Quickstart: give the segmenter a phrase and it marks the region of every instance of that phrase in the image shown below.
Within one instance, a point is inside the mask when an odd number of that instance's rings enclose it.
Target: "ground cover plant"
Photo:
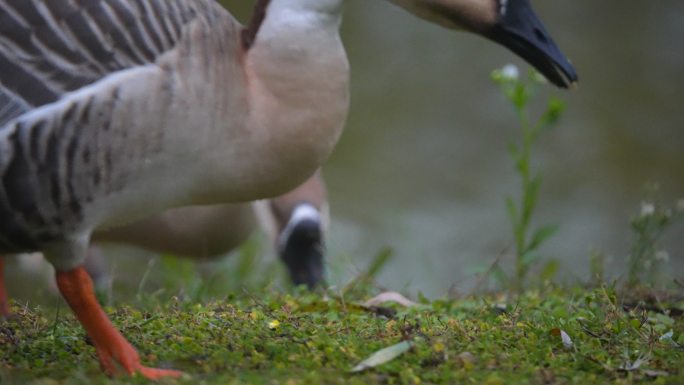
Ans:
[[[633,383],[684,384],[684,321],[681,316],[684,305],[682,299],[662,297],[659,303],[624,304],[611,287],[567,290],[549,286],[541,290],[531,290],[520,296],[491,295],[452,300],[439,300],[404,306],[387,302],[379,306],[364,306],[360,299],[302,293],[288,294],[277,291],[248,292],[205,303],[175,299],[154,303],[137,303],[107,309],[114,322],[139,349],[146,361],[186,371],[188,377],[170,382],[182,384],[274,384],[411,384],[428,383],[523,384],[567,384]],[[93,358],[95,353],[74,317],[66,311],[57,312],[14,304],[15,319],[0,323],[0,382],[10,384],[37,384],[146,383],[145,379],[109,379],[102,374]],[[376,352],[394,345],[400,354],[384,363],[381,356],[374,367],[356,367]]]
[[[500,269],[497,276],[504,278],[504,283],[517,291],[521,291],[531,267],[542,259],[538,249],[551,237],[559,231],[558,224],[548,224],[534,228],[532,223],[542,182],[541,172],[535,170],[533,163],[533,149],[541,135],[553,128],[561,116],[564,109],[564,103],[555,97],[551,97],[538,118],[532,119],[531,105],[540,84],[545,83],[545,79],[535,71],[531,71],[526,79],[520,79],[517,67],[509,65],[493,72],[492,78],[499,86],[502,93],[514,109],[520,127],[518,140],[509,142],[508,150],[520,182],[521,191],[517,200],[510,196],[506,197],[506,205],[515,241],[515,269],[509,280]],[[556,261],[548,261],[545,275],[552,275]]]

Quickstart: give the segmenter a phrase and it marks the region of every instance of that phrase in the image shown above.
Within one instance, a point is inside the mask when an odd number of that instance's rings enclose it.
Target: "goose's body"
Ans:
[[[216,205],[188,206],[170,209],[163,212],[129,224],[94,233],[92,237],[93,242],[99,244],[123,244],[139,247],[153,252],[166,253],[176,256],[198,259],[210,259],[230,251],[247,239],[256,224],[254,213],[250,204],[222,204]]]
[[[113,35],[123,26],[94,15],[116,5],[133,20],[150,19],[140,27],[141,37],[119,42],[133,41],[141,56],[127,61],[115,39],[107,48],[107,39],[81,41],[63,32],[64,44],[70,44],[87,64],[65,63],[72,54],[55,43],[45,49],[36,41],[33,56],[16,56],[16,83],[34,81],[56,90],[42,105],[44,88],[3,86],[0,97],[13,101],[1,110],[26,111],[1,122],[0,137],[4,175],[0,203],[0,248],[5,252],[30,251],[54,245],[56,255],[52,258],[57,267],[67,270],[81,263],[72,248],[85,246],[92,229],[130,222],[165,208],[184,205],[234,202],[269,197],[287,191],[310,175],[329,154],[342,128],[347,102],[347,65],[339,39],[331,39],[339,46],[329,58],[315,58],[321,69],[311,68],[296,79],[279,79],[272,72],[285,61],[303,61],[308,49],[285,47],[283,54],[255,46],[252,53],[262,58],[245,57],[240,35],[241,27],[226,11],[211,0],[175,1],[149,1],[160,8],[140,8],[141,2],[129,0],[89,0],[79,13],[87,25]],[[168,48],[149,45],[164,36],[160,14],[177,20],[178,28]],[[322,28],[314,14],[288,30],[296,42],[298,33]],[[300,115],[286,112],[316,102],[321,105]],[[89,80],[76,79],[80,67],[94,67]],[[52,83],[39,75],[68,77],[73,70],[75,78]],[[20,45],[21,36],[9,40],[4,36],[5,48]],[[45,25],[64,25],[64,21],[53,17]],[[35,68],[54,64],[36,76]],[[338,79],[323,74],[333,67]],[[92,53],[104,47],[114,54]],[[320,84],[311,80],[323,76],[329,80]],[[61,251],[64,238],[68,238],[68,250]],[[222,59],[205,54],[210,52],[226,56]],[[23,16],[29,20],[29,6],[25,7]],[[49,31],[52,40],[61,29]],[[42,58],[48,64],[31,65]],[[50,4],[27,0],[27,4]]]
[[[111,324],[92,295],[92,283],[81,266],[93,230],[123,224],[175,206],[246,201],[279,195],[303,182],[325,161],[342,131],[348,107],[348,62],[338,34],[343,0],[259,0],[253,21],[245,28],[213,0],[0,0],[0,253],[42,250],[56,269],[59,289],[91,337],[106,372],[139,372],[151,378],[179,373],[143,367],[134,349]],[[540,69],[554,84],[566,86],[576,79],[573,68],[554,45],[525,0],[391,0],[415,14],[442,25],[467,29],[508,46]]]

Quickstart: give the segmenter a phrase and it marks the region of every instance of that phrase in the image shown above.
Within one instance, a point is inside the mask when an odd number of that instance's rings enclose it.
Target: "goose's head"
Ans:
[[[558,87],[567,88],[577,82],[578,77],[572,65],[556,45],[533,10],[529,0],[389,0],[419,17],[451,29],[460,29],[479,34],[508,48],[525,60],[543,74],[547,79]]]

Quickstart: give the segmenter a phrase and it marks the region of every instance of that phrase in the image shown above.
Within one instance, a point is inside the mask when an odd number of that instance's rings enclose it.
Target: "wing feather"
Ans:
[[[207,0],[0,0],[0,127],[29,110],[55,101],[67,93],[93,83],[115,72],[155,62],[164,53],[174,48],[181,38],[185,26],[197,17],[200,7]]]

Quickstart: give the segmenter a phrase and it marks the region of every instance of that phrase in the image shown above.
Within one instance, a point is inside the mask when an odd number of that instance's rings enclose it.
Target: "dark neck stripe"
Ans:
[[[251,48],[255,41],[260,28],[266,16],[268,6],[272,0],[258,0],[256,4],[253,12],[252,17],[249,23],[242,31],[241,37],[242,41],[242,45],[244,50],[248,50]]]

